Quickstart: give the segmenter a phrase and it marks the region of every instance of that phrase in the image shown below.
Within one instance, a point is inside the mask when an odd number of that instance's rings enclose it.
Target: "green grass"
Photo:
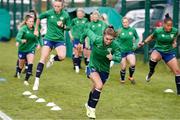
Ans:
[[[50,111],[50,108],[46,107],[44,103],[35,103],[35,101],[21,95],[26,90],[32,91],[32,87],[34,79],[36,66],[39,59],[39,53],[38,51],[34,65],[34,76],[30,80],[30,87],[24,87],[23,82],[24,75],[20,80],[13,77],[15,70],[15,65],[17,57],[17,48],[15,47],[15,43],[12,41],[8,43],[0,43],[0,77],[6,78],[6,82],[0,82],[0,110],[4,112],[8,115],[14,119],[87,119],[85,112],[84,103],[86,102],[90,88],[90,81],[86,77],[84,70],[79,74],[75,74],[72,68],[71,58],[68,58],[64,61],[56,63],[52,67],[48,69],[44,69],[41,79],[40,84],[40,88],[38,93],[36,93],[38,97],[41,97],[45,99],[49,102],[54,102],[62,108],[62,111]],[[132,86],[128,80],[124,85],[120,85],[119,78],[119,65],[114,66],[111,71],[110,78],[104,87],[102,92],[101,97],[96,110],[96,114],[98,119],[179,119],[180,103],[180,96],[176,96],[176,94],[165,94],[163,91],[168,88],[170,88],[176,91],[174,77],[170,70],[165,66],[163,62],[159,63],[157,67],[156,72],[152,79],[150,83],[145,83],[145,76],[148,71],[148,64],[144,64],[142,56],[138,55],[135,76],[137,84]]]

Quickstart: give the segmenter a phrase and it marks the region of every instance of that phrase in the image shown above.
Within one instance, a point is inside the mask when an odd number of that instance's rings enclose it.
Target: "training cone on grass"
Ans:
[[[32,93],[30,91],[26,91],[22,93],[24,96],[30,96]]]
[[[50,110],[54,111],[58,111],[62,110],[59,106],[55,106],[50,109]]]
[[[31,99],[35,99],[39,98],[35,95],[32,95],[28,97]]]
[[[46,102],[45,99],[41,98],[40,98],[36,100],[37,103],[41,103]]]
[[[57,105],[53,102],[50,102],[46,104],[46,106],[51,107],[55,106]]]
[[[163,91],[166,93],[173,93],[175,92],[171,89],[167,89]]]

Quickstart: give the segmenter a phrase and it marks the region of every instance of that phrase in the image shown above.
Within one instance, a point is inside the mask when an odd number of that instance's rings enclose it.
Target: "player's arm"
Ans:
[[[150,42],[154,40],[154,34],[149,35],[144,41],[143,41],[138,44],[138,48],[139,47],[145,46],[144,45],[149,43]]]
[[[95,42],[97,37],[98,37],[94,32],[89,29],[88,30],[87,28],[81,36],[80,42],[81,44],[84,43],[85,38],[88,37],[89,37],[90,40],[92,40],[92,42]]]
[[[63,25],[64,30],[70,31],[69,30],[71,29],[71,25],[70,16],[68,14],[65,22],[65,25]]]
[[[137,48],[139,42],[142,42],[140,41],[139,41],[139,37],[135,28],[134,31],[135,44],[134,48]]]
[[[72,42],[74,39],[74,38],[72,34],[72,28],[74,25],[74,20],[72,20],[71,23],[70,27],[71,27],[70,31],[68,32],[71,40]]]
[[[119,63],[120,62],[122,58],[121,57],[121,52],[120,48],[116,42],[115,48],[114,46],[114,51],[113,55],[112,60]]]
[[[49,13],[48,15],[48,11],[41,13],[37,19],[36,22],[34,33],[36,36],[39,36],[39,32],[40,20],[48,17]]]
[[[176,48],[177,47],[177,43],[178,33],[178,31],[173,41],[173,45],[172,43],[173,48]]]
[[[28,41],[24,39],[22,39],[24,32],[24,30],[22,29],[20,29],[16,37],[16,42],[21,43],[26,43]]]

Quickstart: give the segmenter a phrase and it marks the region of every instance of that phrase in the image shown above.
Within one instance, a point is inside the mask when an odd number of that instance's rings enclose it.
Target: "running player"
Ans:
[[[39,62],[37,66],[35,82],[34,83],[33,90],[38,90],[39,84],[39,80],[43,70],[45,62],[49,55],[53,48],[54,49],[55,49],[57,53],[57,55],[51,55],[46,67],[48,68],[49,67],[54,64],[52,63],[55,61],[61,61],[65,59],[66,53],[66,48],[65,43],[64,32],[65,30],[69,30],[70,23],[70,19],[69,15],[63,8],[63,1],[61,0],[55,0],[53,3],[53,8],[39,15],[39,16],[36,23],[36,28],[34,34],[38,35],[38,27],[40,23],[40,19],[47,18],[47,32],[43,40],[44,42],[44,44],[42,48],[40,61]]]
[[[117,40],[120,46],[121,50],[122,61],[121,62],[120,81],[121,83],[125,83],[125,78],[127,62],[129,62],[130,65],[129,70],[129,75],[128,79],[130,80],[132,84],[135,84],[135,78],[134,80],[133,75],[135,71],[136,60],[134,50],[135,49],[138,47],[139,37],[135,29],[129,26],[129,23],[128,18],[124,17],[122,20],[123,27],[120,30],[119,37],[118,35]]]
[[[77,11],[77,17],[72,20],[71,25],[72,29],[71,27],[71,31],[69,31],[70,38],[73,43],[73,63],[75,70],[76,73],[79,73],[79,70],[81,65],[81,61],[82,51],[77,49],[77,46],[79,43],[81,35],[84,31],[85,28],[88,21],[88,19],[83,16],[85,16],[84,9],[82,8],[78,8]]]
[[[96,118],[95,111],[96,106],[99,100],[102,89],[105,83],[108,78],[110,69],[110,61],[112,60],[120,62],[120,49],[113,39],[116,37],[116,33],[112,26],[108,26],[104,31],[104,32],[103,36],[99,36],[95,34],[90,30],[89,29],[85,30],[85,32],[81,40],[81,43],[83,43],[84,37],[87,36],[91,39],[93,44],[93,48],[91,53],[90,60],[87,70],[87,75],[92,81],[92,86],[93,86],[89,94],[89,98],[87,103],[85,105],[87,112],[87,116],[90,118]]]
[[[144,46],[142,45],[147,44],[151,41],[153,40],[157,40],[156,41],[154,48],[154,49],[151,54],[151,58],[149,62],[149,72],[147,76],[146,77],[146,81],[149,82],[153,74],[154,74],[155,68],[158,62],[162,59],[164,60],[167,66],[171,69],[175,76],[175,80],[177,89],[177,95],[180,95],[180,71],[178,62],[176,58],[175,54],[176,40],[178,35],[178,31],[177,29],[173,27],[173,22],[169,14],[166,14],[164,21],[163,27],[162,27],[155,29],[155,31],[142,42],[138,45],[140,46]]]
[[[19,76],[24,65],[26,61],[27,58],[28,68],[26,74],[25,80],[24,83],[25,85],[29,85],[28,81],[31,75],[32,75],[32,72],[34,57],[36,45],[39,49],[40,47],[40,42],[38,41],[38,37],[34,35],[34,17],[30,15],[26,15],[25,20],[25,25],[22,26],[24,27],[21,27],[16,37],[16,41],[17,41],[19,45],[18,46],[18,50],[19,64],[17,70],[17,72],[18,76]]]

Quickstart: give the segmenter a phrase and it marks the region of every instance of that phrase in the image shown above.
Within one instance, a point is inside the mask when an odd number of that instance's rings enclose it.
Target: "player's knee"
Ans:
[[[125,64],[124,67],[122,64],[121,69],[121,70],[125,70],[126,68]]]
[[[103,86],[103,84],[102,83],[98,83],[95,87],[97,89],[102,90]]]
[[[41,63],[45,63],[45,62],[47,58],[45,57],[41,57],[40,60]]]
[[[174,74],[176,75],[180,75],[180,69],[176,69],[175,71],[174,69]]]
[[[64,60],[65,59],[65,55],[58,55],[59,60]]]

